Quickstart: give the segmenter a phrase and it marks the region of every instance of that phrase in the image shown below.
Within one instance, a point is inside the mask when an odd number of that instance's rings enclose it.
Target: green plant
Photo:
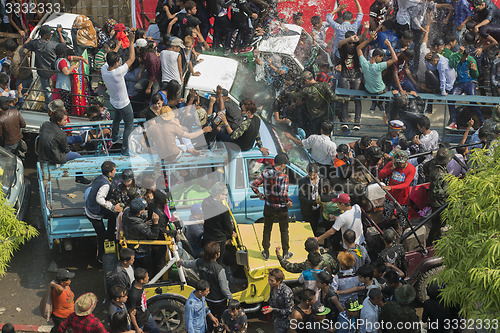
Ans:
[[[33,227],[22,221],[17,220],[15,210],[6,199],[4,192],[0,189],[0,276],[4,276],[9,262],[14,254],[15,251],[19,249],[19,247],[27,241],[39,235],[39,232]]]
[[[471,153],[471,160],[475,170],[469,171],[463,180],[448,175],[449,187],[448,208],[443,212],[442,216],[448,227],[446,234],[438,241],[436,246],[437,254],[442,257],[445,268],[437,277],[437,281],[446,285],[441,295],[446,304],[460,306],[462,318],[493,319],[500,319],[500,162],[500,144],[495,147],[488,149],[474,149]]]

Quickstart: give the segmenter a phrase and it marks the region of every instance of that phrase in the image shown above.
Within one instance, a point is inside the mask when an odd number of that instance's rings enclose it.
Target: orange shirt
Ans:
[[[70,314],[74,312],[74,294],[68,285],[59,296],[54,289],[52,290],[53,310],[54,315],[60,318],[67,318]]]

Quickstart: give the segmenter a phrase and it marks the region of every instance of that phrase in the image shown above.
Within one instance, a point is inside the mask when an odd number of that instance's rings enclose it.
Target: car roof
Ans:
[[[225,89],[230,90],[235,79],[238,66],[238,61],[229,58],[203,54],[198,57],[204,61],[197,63],[193,69],[196,73],[198,70],[201,74],[198,76],[190,76],[187,85],[187,90],[192,88],[196,90],[208,92],[214,92],[218,84]]]
[[[47,25],[54,29],[56,29],[59,23],[65,30],[69,31],[72,28],[74,20],[80,15],[69,13],[52,13],[42,25]],[[38,31],[36,31],[35,36],[34,38],[38,37]],[[71,33],[68,33],[68,38],[72,39],[71,38]]]
[[[284,54],[291,55],[293,56],[300,38],[301,34],[303,30],[300,26],[289,24],[284,25],[289,31],[296,32],[296,34],[286,36],[288,35],[273,36],[269,38],[262,40],[258,46],[258,49],[262,52],[266,52]]]

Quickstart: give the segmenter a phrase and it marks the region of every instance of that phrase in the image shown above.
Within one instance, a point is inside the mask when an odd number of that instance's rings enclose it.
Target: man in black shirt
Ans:
[[[242,151],[247,151],[253,148],[255,142],[265,157],[268,155],[268,149],[263,147],[262,144],[259,131],[261,123],[260,118],[255,114],[256,110],[256,103],[252,100],[244,100],[241,104],[241,111],[242,117],[246,117],[246,118],[237,129],[233,130],[230,125],[224,113],[219,114],[228,135],[222,135],[221,133],[220,139],[224,141],[236,143]]]
[[[159,333],[159,330],[154,319],[147,308],[146,296],[144,287],[149,281],[149,277],[147,271],[141,267],[135,269],[134,274],[135,280],[129,291],[126,304],[130,317],[132,323],[132,327],[136,333],[143,333],[144,330],[150,333]]]
[[[46,106],[51,100],[50,81],[52,66],[56,60],[56,54],[55,50],[58,44],[57,42],[50,40],[52,36],[51,28],[47,25],[43,25],[39,31],[40,38],[35,40],[28,39],[24,45],[24,48],[35,53],[35,66],[37,69],[44,94]]]

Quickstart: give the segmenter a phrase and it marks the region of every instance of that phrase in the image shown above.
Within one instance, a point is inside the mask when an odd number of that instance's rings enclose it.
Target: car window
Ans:
[[[235,181],[235,188],[238,189],[243,189],[246,187],[245,180],[244,170],[243,163],[243,159],[239,157],[236,161]]]
[[[302,177],[294,171],[288,166],[287,167],[287,174],[289,178],[289,185],[297,185],[299,181]]]
[[[267,159],[247,159],[246,164],[247,162],[247,166],[248,178],[250,183],[254,182],[259,176],[261,172],[267,168],[271,167],[271,161],[273,160]],[[294,171],[287,166],[286,172],[289,178],[289,185],[294,185],[298,184],[298,182],[302,177]]]

